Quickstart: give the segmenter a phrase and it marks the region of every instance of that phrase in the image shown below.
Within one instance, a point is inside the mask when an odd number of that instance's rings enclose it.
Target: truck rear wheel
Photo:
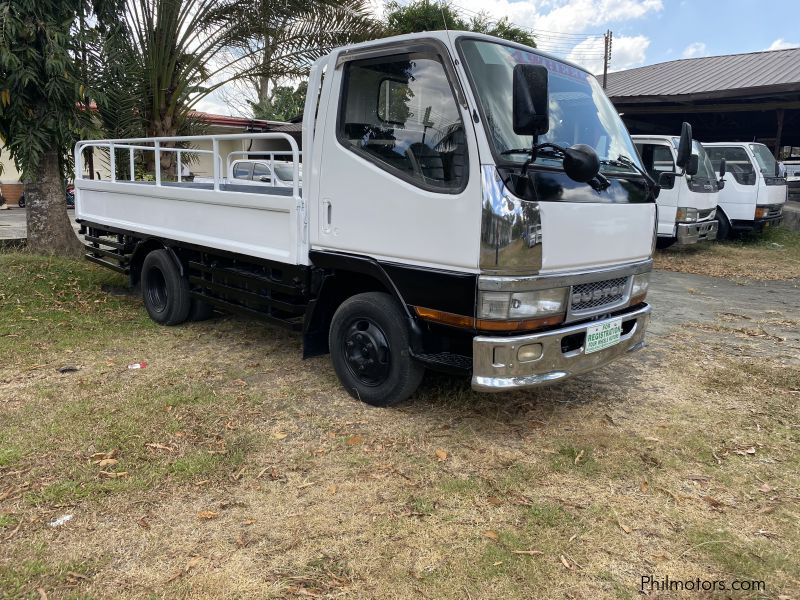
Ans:
[[[353,397],[371,405],[383,407],[394,405],[407,399],[418,387],[424,374],[424,367],[411,357],[409,349],[409,334],[405,315],[397,303],[389,294],[377,292],[357,294],[343,302],[334,314],[329,332],[329,346],[334,368],[343,386]]]
[[[191,300],[187,278],[182,276],[178,267],[168,252],[162,249],[150,252],[145,258],[142,266],[141,277],[141,288],[145,306],[150,317],[155,321],[164,325],[174,325],[179,324],[187,320],[191,307]]]

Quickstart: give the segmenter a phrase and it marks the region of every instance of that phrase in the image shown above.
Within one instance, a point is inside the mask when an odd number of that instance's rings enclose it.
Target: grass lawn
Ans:
[[[684,247],[672,247],[655,253],[655,268],[663,270],[676,271],[736,279],[775,280],[800,279],[800,233],[779,227],[768,229],[762,234],[745,235],[737,239],[723,242],[700,243]]]
[[[168,329],[150,322],[138,298],[125,294],[123,278],[84,262],[0,252],[0,598],[284,598],[305,597],[408,598],[638,598],[641,576],[684,580],[764,580],[767,591],[720,594],[732,598],[795,598],[800,585],[800,369],[792,361],[756,361],[739,351],[739,339],[717,335],[714,344],[687,329],[650,339],[651,347],[612,366],[552,388],[493,396],[472,393],[467,381],[430,375],[412,401],[392,410],[373,409],[344,394],[326,357],[301,361],[301,337],[250,320],[224,316]],[[786,315],[769,329],[773,336],[798,325],[797,315]],[[146,360],[147,368],[130,371],[128,364]]]

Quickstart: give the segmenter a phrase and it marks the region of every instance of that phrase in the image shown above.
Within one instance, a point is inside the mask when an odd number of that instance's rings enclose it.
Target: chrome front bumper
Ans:
[[[712,241],[717,238],[718,224],[718,220],[712,220],[708,221],[695,223],[679,223],[677,226],[677,244],[682,245],[693,244],[702,241]]]
[[[644,348],[644,337],[651,310],[649,304],[635,310],[610,318],[574,325],[543,333],[511,337],[499,337],[479,336],[473,338],[473,365],[472,388],[479,391],[500,391],[532,387],[562,379],[598,368],[626,354]],[[617,345],[589,354],[584,353],[584,341],[580,341],[580,334],[584,335],[589,327],[612,321],[620,318],[623,324],[623,334]],[[520,347],[541,344],[541,356],[537,359],[521,363],[517,358]],[[570,347],[578,339],[580,344],[576,349],[562,350],[562,339],[572,335]]]

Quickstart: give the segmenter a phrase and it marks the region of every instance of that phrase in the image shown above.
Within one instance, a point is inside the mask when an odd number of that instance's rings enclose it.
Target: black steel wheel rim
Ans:
[[[346,328],[342,341],[344,357],[348,368],[355,378],[365,385],[373,387],[384,383],[390,375],[390,351],[387,338],[381,327],[369,318],[358,318],[351,321]]]
[[[150,268],[147,273],[146,290],[149,304],[153,310],[160,313],[165,311],[167,306],[167,299],[166,280],[161,270],[157,268]]]

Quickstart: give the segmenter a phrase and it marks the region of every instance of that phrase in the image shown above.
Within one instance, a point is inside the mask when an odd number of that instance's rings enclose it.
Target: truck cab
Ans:
[[[776,226],[781,222],[783,208],[787,198],[787,180],[779,175],[779,166],[771,152],[763,143],[721,142],[703,144],[714,167],[718,168],[722,160],[726,161],[728,175],[724,189],[720,191],[717,217],[720,224],[719,236],[722,240],[729,237],[735,232],[761,232],[765,227]]]
[[[129,274],[133,283],[140,282],[148,312],[165,324],[178,324],[203,303],[285,324],[302,331],[304,357],[328,353],[343,387],[357,399],[384,407],[412,395],[427,368],[469,376],[475,391],[500,391],[534,387],[591,371],[643,347],[651,307],[646,302],[655,239],[657,187],[644,170],[628,132],[594,76],[582,68],[523,45],[476,33],[445,31],[398,36],[336,49],[312,65],[304,114],[301,156],[292,138],[293,187],[227,185],[218,165],[211,183],[194,183],[190,190],[178,182],[145,184],[132,178],[117,182],[78,180],[78,216],[87,234],[89,259]],[[80,141],[74,154],[80,174],[81,153],[90,146],[133,154],[149,144],[162,153],[173,139]],[[244,134],[275,144],[286,134]],[[211,136],[215,156],[223,137]],[[225,156],[216,156],[213,165],[227,164]],[[152,268],[163,270],[161,276],[147,277]]]
[[[674,136],[652,135],[633,135],[633,139],[647,171],[659,184],[661,189],[658,198],[658,248],[664,248],[674,245],[687,245],[716,239],[718,228],[716,213],[719,196],[719,183],[703,146],[697,140],[692,141],[693,166],[680,173],[676,163],[680,138]]]

